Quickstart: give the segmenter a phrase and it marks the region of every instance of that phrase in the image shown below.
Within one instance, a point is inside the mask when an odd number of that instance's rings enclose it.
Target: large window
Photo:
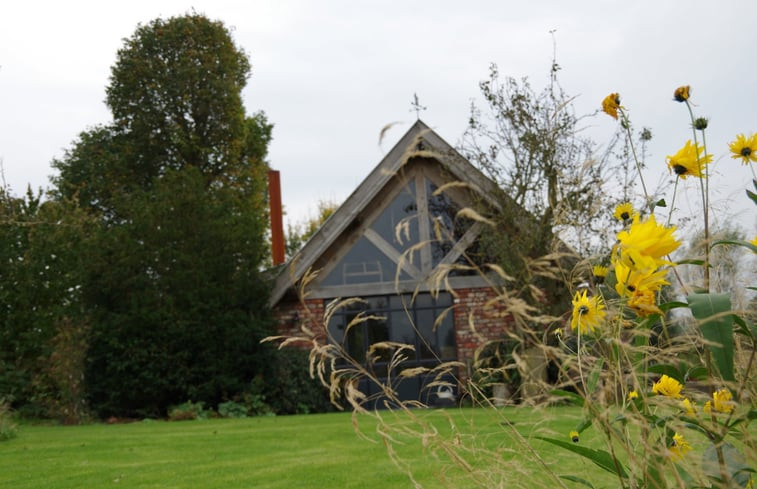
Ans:
[[[456,347],[452,313],[448,310],[452,303],[450,294],[441,292],[435,300],[430,294],[419,294],[414,299],[409,295],[400,295],[369,297],[334,314],[329,325],[329,330],[332,340],[342,345],[352,358],[364,364],[371,344],[383,341],[390,341],[413,345],[414,351],[406,351],[407,360],[400,365],[400,369],[422,366],[432,368],[442,362],[456,360]],[[403,400],[414,399],[426,400],[430,394],[423,389],[431,378],[418,377],[403,380],[393,386]],[[388,368],[390,353],[385,351],[383,356],[367,365],[384,383],[389,376]],[[363,381],[360,389],[369,396],[379,396],[380,392],[376,386]],[[352,326],[345,334],[348,325],[360,312],[375,317]],[[393,372],[391,377],[396,378],[397,372]]]

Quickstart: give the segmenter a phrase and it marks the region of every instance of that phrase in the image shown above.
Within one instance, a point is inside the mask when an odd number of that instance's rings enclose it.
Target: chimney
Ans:
[[[279,171],[275,170],[268,170],[268,187],[270,211],[271,240],[272,248],[272,260],[274,267],[285,262],[285,250],[283,226],[283,216],[281,196],[280,175]]]

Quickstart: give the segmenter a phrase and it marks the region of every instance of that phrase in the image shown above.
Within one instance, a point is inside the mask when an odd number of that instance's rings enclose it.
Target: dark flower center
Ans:
[[[677,164],[673,166],[674,173],[675,172],[678,176],[686,174],[688,170],[685,166]]]
[[[627,288],[630,292],[635,292],[636,290],[635,286],[631,285],[628,285]]]
[[[589,312],[589,308],[585,305],[581,305],[583,306],[580,306],[578,311],[580,316],[588,313]]]
[[[745,157],[749,157],[751,155],[752,151],[753,150],[749,147],[745,147],[741,149],[740,154]]]
[[[628,220],[630,217],[629,213],[627,212],[623,212],[620,217],[624,220]]]

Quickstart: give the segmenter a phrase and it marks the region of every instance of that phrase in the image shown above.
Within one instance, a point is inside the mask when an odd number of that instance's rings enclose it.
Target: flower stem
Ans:
[[[710,246],[709,231],[709,204],[708,199],[709,183],[705,188],[705,181],[708,180],[707,167],[705,166],[703,174],[702,161],[700,157],[697,134],[697,130],[695,126],[695,118],[690,104],[688,100],[685,101],[691,120],[699,173],[701,175],[700,182],[700,186],[702,197],[704,232],[705,253],[704,268],[704,290],[709,293],[710,274],[709,265]],[[704,130],[702,130],[704,158],[707,158],[706,142],[704,138]]]
[[[647,190],[642,172],[642,168],[641,163],[637,155],[634,144],[630,126],[630,122],[626,114],[621,107],[619,111],[621,115],[621,125],[626,131],[629,145],[631,149],[633,158],[636,165],[645,198],[645,207],[649,207],[651,213],[654,213],[655,206],[651,203],[651,199]]]

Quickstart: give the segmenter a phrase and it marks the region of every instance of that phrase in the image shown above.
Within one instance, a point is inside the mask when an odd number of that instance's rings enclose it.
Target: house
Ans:
[[[483,222],[458,215],[458,210],[479,205],[498,206],[494,196],[495,185],[419,119],[358,187],[289,262],[283,266],[272,291],[271,300],[279,334],[298,337],[302,320],[316,320],[309,328],[320,328],[324,338],[342,343],[353,358],[363,359],[370,344],[380,341],[394,341],[415,346],[403,367],[432,367],[446,361],[458,361],[468,366],[449,379],[455,384],[468,375],[475,350],[487,340],[501,338],[512,325],[491,285],[497,277],[484,276],[469,266],[482,260],[477,253],[478,240],[488,227]],[[450,390],[424,389],[432,378],[422,376],[404,380],[396,387],[402,398],[434,403],[450,397]],[[360,297],[365,301],[336,312],[327,326],[321,322],[327,304],[336,298]],[[301,302],[295,286],[310,270],[318,270],[317,277],[307,286],[308,296]],[[345,338],[346,326],[362,310],[376,317],[353,327]],[[359,387],[369,396],[377,393],[376,387],[364,382]],[[387,376],[386,365],[379,362],[374,365],[379,376]]]

